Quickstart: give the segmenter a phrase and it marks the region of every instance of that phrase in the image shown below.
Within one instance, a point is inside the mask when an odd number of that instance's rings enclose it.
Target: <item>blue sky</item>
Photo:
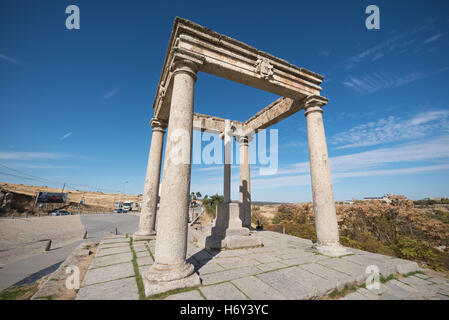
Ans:
[[[322,95],[331,100],[323,113],[336,200],[382,195],[386,193],[403,194],[415,199],[449,195],[449,3],[445,1],[279,1],[274,2],[253,1],[224,2],[202,1],[39,1],[7,0],[0,3],[0,156],[0,181],[61,187],[64,182],[77,189],[142,193],[151,136],[152,105],[174,17],[183,17],[325,76]],[[260,176],[260,162],[252,166],[252,200],[301,202],[311,200],[305,116],[302,111],[272,127],[278,130],[278,171],[275,175]],[[195,112],[244,121],[278,97],[272,94],[199,72],[195,94]],[[193,164],[191,190],[209,194],[222,193],[222,166]],[[65,8],[71,4],[79,5],[81,15],[81,30],[67,30]],[[367,30],[365,9],[371,3],[380,7],[380,30]],[[232,198],[238,199],[238,166],[233,166]]]

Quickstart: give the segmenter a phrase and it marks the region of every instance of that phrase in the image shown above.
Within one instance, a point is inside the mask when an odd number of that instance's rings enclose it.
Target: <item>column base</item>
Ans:
[[[193,265],[189,263],[173,266],[166,266],[155,263],[150,268],[142,277],[146,296],[148,296],[176,289],[198,286],[201,282],[200,278],[196,272],[195,274]]]
[[[341,256],[350,254],[352,252],[347,251],[345,247],[341,246],[341,244],[337,242],[337,243],[320,244],[316,243],[311,247],[316,250],[319,253],[326,256],[333,257],[339,257]]]
[[[263,246],[262,238],[246,235],[248,236],[236,235],[231,236],[222,237],[216,236],[211,236],[207,238],[206,237],[206,241],[205,248],[211,250],[234,249],[238,249],[254,247],[259,247]]]
[[[133,235],[133,240],[150,240],[155,239],[156,233],[156,231],[152,231],[145,233],[139,233],[139,231],[136,231]]]

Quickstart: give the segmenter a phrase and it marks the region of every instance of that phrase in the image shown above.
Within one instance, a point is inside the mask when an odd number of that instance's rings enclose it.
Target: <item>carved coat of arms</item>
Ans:
[[[273,78],[274,71],[273,73],[273,67],[268,60],[269,59],[263,58],[259,58],[256,63],[255,65],[255,69],[261,78],[268,80]]]

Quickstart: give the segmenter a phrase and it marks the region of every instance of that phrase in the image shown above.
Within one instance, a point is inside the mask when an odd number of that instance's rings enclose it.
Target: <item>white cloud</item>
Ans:
[[[375,72],[371,74],[366,74],[361,77],[349,76],[346,81],[342,82],[345,86],[361,94],[370,94],[383,89],[394,88],[398,87],[435,75],[445,72],[449,69],[449,67],[444,67],[439,69],[431,71],[421,72],[415,72],[400,76],[389,73],[383,72]]]
[[[424,137],[440,129],[445,130],[449,129],[449,110],[438,110],[421,113],[411,118],[404,120],[400,118],[392,116],[378,120],[377,122],[371,122],[360,125],[338,134],[329,139],[331,145],[340,145],[337,149],[377,145],[377,144],[394,142],[406,139]]]
[[[67,138],[72,135],[72,132],[70,132],[66,134],[62,137],[61,136],[61,140],[63,140]]]
[[[449,162],[448,164],[427,166],[422,166],[409,168],[374,170],[343,172],[332,173],[332,176],[334,180],[349,178],[363,177],[376,176],[376,177],[383,176],[404,175],[413,174],[420,174],[433,172],[447,170],[449,169]],[[252,187],[256,187],[261,189],[268,188],[281,188],[299,186],[306,186],[311,184],[310,176],[305,174],[300,175],[288,176],[274,178],[254,179],[252,182]]]
[[[115,87],[104,95],[104,99],[109,99],[113,97],[117,94],[118,90],[118,87]]]
[[[382,176],[414,174],[445,170],[449,170],[449,134],[435,139],[419,143],[411,143],[393,147],[384,148],[341,156],[332,157],[329,159],[333,178],[338,179],[373,176]],[[275,177],[252,178],[252,185],[262,188],[270,188],[307,185],[311,184],[309,174],[310,170],[309,162],[299,162],[280,169]],[[439,164],[431,164],[408,167],[410,163],[425,162],[435,162],[436,160]],[[384,168],[390,165],[403,166],[403,168]]]
[[[57,153],[35,152],[16,152],[4,151],[0,151],[0,159],[3,160],[20,160],[41,159],[59,159],[65,157],[65,155]]]
[[[370,94],[380,90],[390,88],[395,88],[419,80],[428,76],[428,74],[424,74],[419,72],[414,72],[406,75],[400,76],[394,75],[389,73],[381,72],[375,72],[371,74],[366,74],[361,77],[351,76],[345,81],[342,83],[347,87],[359,93],[364,94]]]
[[[439,39],[442,35],[440,32],[439,34],[437,34],[431,37],[427,38],[424,42],[426,43],[430,43],[435,41]]]
[[[21,61],[15,58],[10,57],[4,54],[0,54],[0,59],[2,59],[8,62],[19,65],[24,64]]]

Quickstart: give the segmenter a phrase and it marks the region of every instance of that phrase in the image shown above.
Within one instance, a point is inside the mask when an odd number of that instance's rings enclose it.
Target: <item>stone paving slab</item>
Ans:
[[[205,264],[198,267],[198,269],[197,269],[200,275],[204,275],[209,273],[213,273],[223,271],[225,270],[222,266],[216,263],[211,262],[206,264]]]
[[[318,262],[320,264],[324,266],[335,270],[348,275],[355,279],[356,282],[361,282],[366,279],[365,268],[359,265],[343,259],[338,258],[330,259]]]
[[[92,285],[85,287],[81,287],[77,295],[76,300],[135,300],[139,299],[138,289],[136,281],[134,277],[129,278],[111,281]]]
[[[185,292],[184,292],[168,296],[168,297],[163,300],[204,300],[203,296],[201,294],[198,290],[193,290]]]
[[[260,264],[256,267],[261,270],[263,272],[275,270],[282,268],[288,267],[287,266],[287,265],[281,262],[270,262],[272,263]]]
[[[92,261],[91,265],[90,265],[89,269],[107,266],[109,265],[120,264],[118,263],[128,262],[132,261],[133,256],[131,252],[124,252],[126,253],[122,253],[98,257]]]
[[[130,249],[129,245],[124,247],[105,248],[103,249],[99,248],[97,252],[96,257],[100,257],[108,255],[123,253],[130,253],[131,251],[131,247]]]
[[[129,240],[130,239],[122,237],[124,238],[114,238],[106,239],[106,238],[99,244],[108,244],[125,243],[129,243]]]
[[[128,277],[135,276],[133,266],[131,262],[123,263],[104,267],[93,269],[88,270],[85,277],[83,282],[82,287],[97,283],[99,283]]]
[[[139,257],[137,258],[137,262],[138,266],[150,265],[154,262],[151,256],[148,256],[144,257]]]
[[[321,297],[334,290],[336,286],[333,281],[330,281],[322,277],[318,276],[298,267],[293,267],[289,268],[281,269],[278,271],[288,279],[296,282],[303,288],[305,292],[304,299],[308,299]]]
[[[331,283],[333,283],[333,286],[339,290],[341,290],[347,285],[353,284],[356,281],[350,276],[341,272],[325,267],[316,263],[311,264],[307,264],[299,266],[300,269],[302,269],[326,279]]]
[[[149,257],[151,256],[149,252],[147,251],[139,251],[141,252],[136,252],[136,257]]]
[[[358,292],[353,292],[347,295],[343,298],[340,300],[367,300],[367,298],[365,296]]]
[[[287,298],[280,293],[280,292],[275,289],[254,276],[247,277],[238,279],[231,281],[236,286],[243,292],[252,300],[283,300]]]
[[[248,298],[236,287],[227,281],[226,283],[202,287],[200,289],[204,296],[209,300],[248,300]]]
[[[208,274],[201,276],[202,282],[205,286],[206,285],[232,280],[260,273],[260,271],[253,267],[242,267],[244,268],[239,268],[218,272]]]
[[[117,243],[113,243],[109,244],[101,243],[100,244],[98,248],[101,249],[113,248],[120,247],[129,247],[129,242],[119,242]]]
[[[285,297],[290,300],[298,300],[307,299],[308,295],[307,291],[301,284],[286,277],[280,270],[264,273],[255,276],[262,281],[275,289],[279,292]]]
[[[385,277],[387,277],[391,274],[395,274],[396,272],[396,264],[392,261],[394,260],[389,259],[389,261],[383,260],[384,261],[379,260],[375,260],[371,259],[369,255],[352,255],[350,256],[342,257],[342,260],[350,261],[362,267],[366,270],[367,266],[373,265],[377,266],[379,269],[380,274]]]

